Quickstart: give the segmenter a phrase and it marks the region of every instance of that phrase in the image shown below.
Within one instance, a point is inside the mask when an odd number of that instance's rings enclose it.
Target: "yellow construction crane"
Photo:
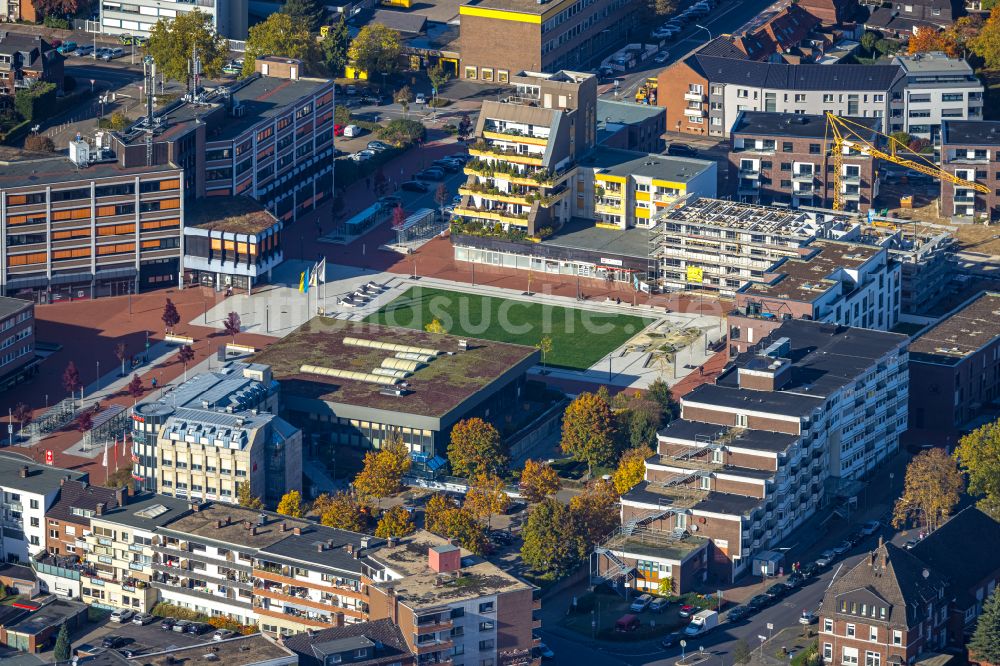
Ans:
[[[844,209],[844,194],[842,188],[844,148],[887,161],[916,171],[940,180],[950,182],[957,186],[973,189],[981,193],[990,194],[990,189],[984,185],[960,178],[939,167],[932,161],[912,151],[898,140],[852,120],[827,112],[827,136],[832,135],[833,141],[832,149],[834,164],[834,195],[833,210],[840,210]],[[882,149],[872,144],[868,137],[873,134],[886,140],[886,147]],[[899,156],[904,150],[907,156]]]

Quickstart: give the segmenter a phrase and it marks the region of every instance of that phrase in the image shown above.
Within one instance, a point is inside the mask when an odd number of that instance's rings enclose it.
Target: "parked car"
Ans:
[[[642,612],[649,606],[653,599],[652,595],[648,594],[643,594],[633,600],[630,606],[630,610],[633,612]]]
[[[135,657],[139,656],[142,650],[137,648],[122,648],[118,649],[118,652],[127,659],[131,659]]]
[[[808,626],[818,621],[818,616],[815,612],[803,610],[798,620],[799,624]]]
[[[769,587],[765,590],[765,594],[769,597],[773,599],[777,599],[785,595],[788,591],[788,587],[782,583],[778,583]]]
[[[201,622],[190,622],[185,629],[185,633],[195,635],[199,635],[211,628],[211,625]]]
[[[665,597],[655,597],[648,607],[651,612],[661,613],[669,604],[669,600]]]
[[[238,74],[242,72],[242,63],[237,64],[237,61],[231,61],[227,62],[222,71],[227,74]]]
[[[94,50],[94,45],[80,45],[76,50],[73,55],[80,57],[86,56],[92,54]]]
[[[753,611],[749,606],[744,605],[735,607],[729,610],[726,615],[726,620],[733,622],[739,621],[751,615]]]
[[[814,576],[818,574],[820,567],[816,563],[812,562],[811,563],[807,563],[800,568],[799,573],[801,573],[804,578],[809,578]]]
[[[754,611],[762,609],[771,604],[772,598],[764,594],[753,596],[745,605]]]
[[[540,643],[538,647],[539,654],[543,660],[553,660],[555,656],[554,652],[544,643]]]
[[[837,558],[838,553],[831,549],[829,549],[822,552],[814,564],[821,568],[827,568]]]
[[[367,149],[373,150],[377,152],[381,152],[389,149],[391,147],[389,145],[383,142],[379,141],[372,141],[367,144]]]
[[[445,174],[443,170],[435,168],[428,168],[416,174],[415,178],[419,180],[440,181],[445,179]]]
[[[667,154],[673,156],[693,157],[697,156],[697,151],[689,145],[681,143],[671,143],[667,150]]]
[[[171,617],[167,617],[162,621],[160,626],[162,630],[168,630],[166,631],[172,630],[172,628],[177,621]]]
[[[187,627],[193,623],[191,621],[182,619],[174,622],[172,627],[172,631],[179,633],[187,633]]]
[[[674,647],[680,640],[684,638],[683,634],[679,632],[673,632],[668,634],[660,641],[661,647],[668,648]]]
[[[344,137],[354,137],[361,136],[364,131],[361,127],[353,124],[350,124],[344,127]]]
[[[351,155],[351,159],[358,162],[366,161],[374,157],[376,153],[371,150],[365,149]]]
[[[347,85],[345,91],[348,96],[353,96],[358,94],[358,90],[357,86],[353,85]]]
[[[682,605],[679,611],[679,616],[683,618],[687,618],[691,617],[701,611],[700,607],[688,604],[684,604],[686,605]]]
[[[905,542],[904,548],[908,550],[913,548],[919,543],[920,539],[915,537],[916,538],[912,538]]]
[[[130,623],[135,615],[134,611],[126,609],[119,609],[112,612],[109,619],[111,622],[120,623]]]
[[[836,546],[832,549],[835,554],[839,556],[844,554],[848,552],[854,545],[849,541],[845,540]]]
[[[155,621],[157,617],[148,613],[143,612],[135,614],[132,620],[132,623],[137,625],[144,626],[149,624]]]
[[[399,205],[402,201],[400,197],[396,195],[387,195],[380,198],[377,203],[381,205],[383,209],[392,208]]]
[[[805,582],[805,578],[803,574],[799,572],[794,572],[788,576],[788,578],[784,581],[784,585],[790,589],[795,589],[801,586]]]
[[[866,536],[870,536],[874,534],[878,531],[881,526],[880,521],[874,520],[867,522],[863,524],[861,530],[862,534]]]
[[[454,161],[443,159],[432,161],[432,167],[437,167],[449,173],[457,173],[463,166]]]
[[[468,162],[472,157],[472,156],[467,153],[457,153],[447,156],[447,159],[451,159],[460,161],[464,164]]]
[[[119,58],[124,55],[124,50],[118,46],[113,48],[109,49],[101,56],[104,60],[109,62],[110,60]]]
[[[425,193],[429,191],[429,187],[426,183],[416,180],[409,181],[405,181],[399,185],[401,190],[421,193]]]
[[[220,629],[213,633],[213,641],[220,641],[225,640],[232,637],[236,635],[236,632],[226,629]]]
[[[335,124],[334,127],[334,136],[343,136],[344,134],[344,126],[340,124]]]
[[[427,101],[425,95],[422,93],[417,93],[415,97],[415,103],[418,104],[422,104],[420,105],[426,104]]]
[[[664,51],[655,56],[654,61],[658,64],[665,64],[670,57],[670,53],[668,51]]]
[[[124,637],[113,635],[106,635],[102,641],[102,647],[109,649],[114,649],[123,646],[126,642]]]
[[[65,42],[57,48],[57,52],[64,55],[70,54],[76,50],[78,46],[76,42],[70,41]]]
[[[719,620],[718,612],[714,610],[702,610],[693,616],[690,623],[686,626],[684,631],[685,635],[690,637],[699,636],[707,633],[718,626]]]
[[[103,59],[103,58],[106,53],[111,51],[111,49],[106,47],[100,47],[95,50],[93,54],[95,58],[99,59]]]

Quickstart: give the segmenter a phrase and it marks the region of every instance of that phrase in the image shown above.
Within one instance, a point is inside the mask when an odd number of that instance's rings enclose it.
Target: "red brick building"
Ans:
[[[41,36],[0,31],[0,95],[14,95],[18,89],[29,88],[35,81],[45,81],[54,83],[60,91],[63,86],[63,62],[65,58]]]
[[[127,488],[115,489],[92,485],[84,481],[64,479],[61,484],[59,496],[46,513],[46,552],[57,555],[76,555],[82,559],[82,548],[78,548],[77,543],[83,540],[85,530],[90,530],[90,517],[125,504],[127,492]]]

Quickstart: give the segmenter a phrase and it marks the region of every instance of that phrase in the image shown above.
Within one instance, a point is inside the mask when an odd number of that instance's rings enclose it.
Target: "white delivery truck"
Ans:
[[[684,633],[688,636],[696,636],[704,634],[718,626],[718,612],[713,610],[703,610],[694,615],[685,629]]]

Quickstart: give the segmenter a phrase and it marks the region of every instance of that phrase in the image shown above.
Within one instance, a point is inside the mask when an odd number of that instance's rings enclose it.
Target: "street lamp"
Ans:
[[[707,28],[699,24],[695,24],[695,27],[705,31],[708,33],[709,39],[710,42],[712,39],[712,35],[711,31]]]

